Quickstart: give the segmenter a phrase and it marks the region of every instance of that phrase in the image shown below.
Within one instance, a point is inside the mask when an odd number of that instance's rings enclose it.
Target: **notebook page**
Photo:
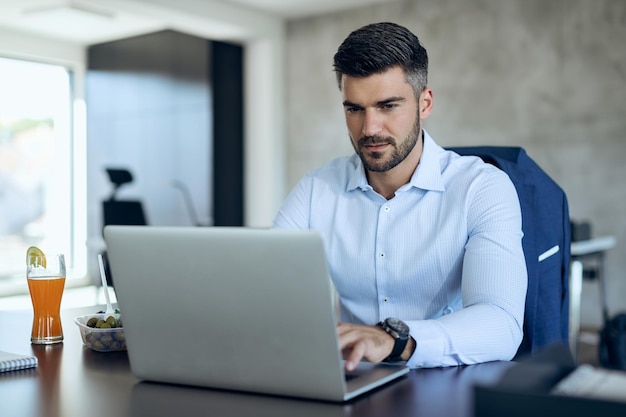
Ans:
[[[551,394],[593,398],[607,400],[626,402],[626,372],[601,368],[597,368],[587,364],[583,364],[578,367],[571,373],[558,383],[553,390]]]

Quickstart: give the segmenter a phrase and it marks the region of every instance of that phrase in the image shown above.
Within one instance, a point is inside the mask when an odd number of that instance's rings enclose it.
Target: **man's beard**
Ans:
[[[358,141],[356,145],[351,141],[356,152],[359,156],[366,170],[374,172],[385,172],[390,170],[406,159],[417,143],[421,126],[420,119],[416,115],[416,120],[412,130],[398,148],[395,138],[388,136],[387,137],[378,135],[361,137]],[[391,155],[387,160],[383,159],[383,153],[366,151],[364,147],[368,145],[374,145],[377,144],[389,144],[394,148]]]

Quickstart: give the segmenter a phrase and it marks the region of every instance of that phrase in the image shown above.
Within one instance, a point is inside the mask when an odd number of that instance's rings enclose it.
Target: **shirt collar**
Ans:
[[[353,170],[350,174],[346,190],[351,191],[359,188],[363,191],[367,191],[373,188],[368,184],[363,165],[361,160],[359,156],[355,153],[350,158],[351,165],[353,166]]]
[[[411,186],[427,190],[440,191],[444,191],[445,187],[442,175],[440,162],[441,154],[444,150],[438,145],[434,141],[427,132],[423,129],[423,148],[419,163],[409,182]]]
[[[407,186],[419,188],[426,190],[443,191],[445,188],[441,173],[440,160],[440,153],[444,150],[437,145],[427,132],[423,129],[423,148],[419,163]],[[349,191],[359,188],[364,191],[370,190],[373,188],[368,184],[362,161],[355,152],[350,159],[354,168],[350,174],[346,190]]]

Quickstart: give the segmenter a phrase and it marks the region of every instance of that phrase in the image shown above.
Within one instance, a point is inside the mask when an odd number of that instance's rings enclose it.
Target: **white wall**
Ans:
[[[0,55],[8,58],[21,59],[27,59],[62,65],[76,66],[84,70],[85,56],[85,49],[78,43],[50,39],[18,32],[6,29],[0,28]]]

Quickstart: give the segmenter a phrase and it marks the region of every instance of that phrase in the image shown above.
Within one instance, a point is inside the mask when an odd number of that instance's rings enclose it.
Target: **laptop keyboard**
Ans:
[[[346,373],[345,376],[345,381],[348,382],[358,377],[358,375],[354,373],[349,373],[351,374]]]

